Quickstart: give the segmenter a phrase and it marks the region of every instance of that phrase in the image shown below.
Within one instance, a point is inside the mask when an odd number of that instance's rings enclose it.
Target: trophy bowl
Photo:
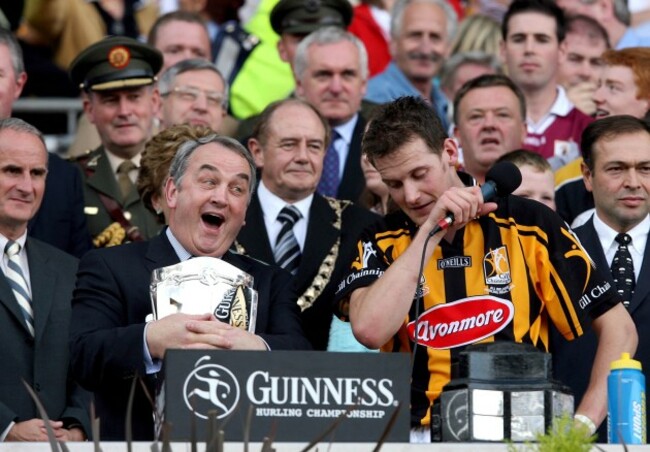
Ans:
[[[156,269],[152,273],[150,288],[153,317],[154,321],[175,313],[198,314],[213,313],[218,320],[254,333],[256,320],[258,293],[253,288],[253,277],[221,259],[210,257],[196,257],[177,264]]]

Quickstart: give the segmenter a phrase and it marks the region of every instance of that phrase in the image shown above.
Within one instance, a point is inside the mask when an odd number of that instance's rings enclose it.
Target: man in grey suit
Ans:
[[[19,118],[0,119],[0,249],[4,250],[0,265],[4,277],[0,277],[0,346],[0,360],[5,370],[0,373],[0,441],[45,441],[47,437],[45,424],[22,381],[30,384],[44,405],[57,439],[67,441],[83,441],[89,431],[88,407],[89,397],[68,377],[68,331],[70,320],[70,302],[74,286],[77,260],[69,255],[36,239],[27,236],[27,223],[36,213],[43,199],[48,159],[47,152],[40,132]]]
[[[619,292],[637,328],[639,343],[635,358],[641,362],[645,372],[650,366],[650,349],[646,346],[650,341],[650,333],[647,327],[650,317],[650,249],[648,245],[650,194],[650,126],[641,119],[627,116],[612,116],[596,121],[588,126],[582,135],[583,177],[587,190],[593,193],[596,213],[584,224],[574,230],[598,269]],[[577,404],[581,401],[590,378],[589,370],[595,357],[597,340],[592,330],[571,343],[561,340],[559,334],[552,335],[551,349],[553,353],[555,377],[572,388]],[[605,427],[598,431],[600,442],[606,442]],[[629,272],[628,276],[622,276],[620,272]]]

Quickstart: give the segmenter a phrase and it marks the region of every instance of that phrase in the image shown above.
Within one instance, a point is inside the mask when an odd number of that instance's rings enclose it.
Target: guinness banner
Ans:
[[[210,413],[216,416],[218,424],[223,426],[226,441],[242,441],[246,416],[252,406],[251,441],[261,441],[269,435],[279,442],[308,442],[319,436],[343,413],[350,409],[346,416],[327,441],[348,442],[377,442],[400,402],[398,418],[388,437],[390,442],[409,442],[410,369],[410,355],[397,353],[354,353],[275,351],[268,352],[242,351],[169,350],[166,354],[163,368],[164,378],[156,401],[160,415],[158,427],[162,420],[171,425],[170,438],[174,441],[190,440],[192,417],[196,423],[197,438],[202,441],[206,438]]]

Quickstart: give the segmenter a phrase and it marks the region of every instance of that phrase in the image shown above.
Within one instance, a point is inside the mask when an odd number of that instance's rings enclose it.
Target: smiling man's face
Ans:
[[[262,182],[274,194],[287,202],[296,202],[305,198],[315,192],[322,173],[324,156],[326,151],[326,131],[318,115],[307,106],[295,103],[289,103],[279,107],[269,119],[268,132],[262,143],[248,143],[254,156],[257,166],[262,169]]]
[[[170,209],[169,226],[174,235],[188,252],[195,256],[205,256],[220,257],[228,250],[244,224],[247,206],[250,196],[250,185],[252,177],[249,164],[243,156],[218,143],[208,143],[197,148],[190,157],[187,167],[178,186],[169,178],[165,188],[166,199]]]

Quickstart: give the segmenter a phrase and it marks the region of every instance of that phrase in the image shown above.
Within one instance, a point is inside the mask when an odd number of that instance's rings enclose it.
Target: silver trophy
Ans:
[[[209,257],[197,257],[174,265],[156,269],[152,274],[150,289],[154,321],[175,313],[198,314],[213,313],[218,320],[248,331],[254,334],[256,321],[258,293],[253,288],[253,277],[221,259]]]

